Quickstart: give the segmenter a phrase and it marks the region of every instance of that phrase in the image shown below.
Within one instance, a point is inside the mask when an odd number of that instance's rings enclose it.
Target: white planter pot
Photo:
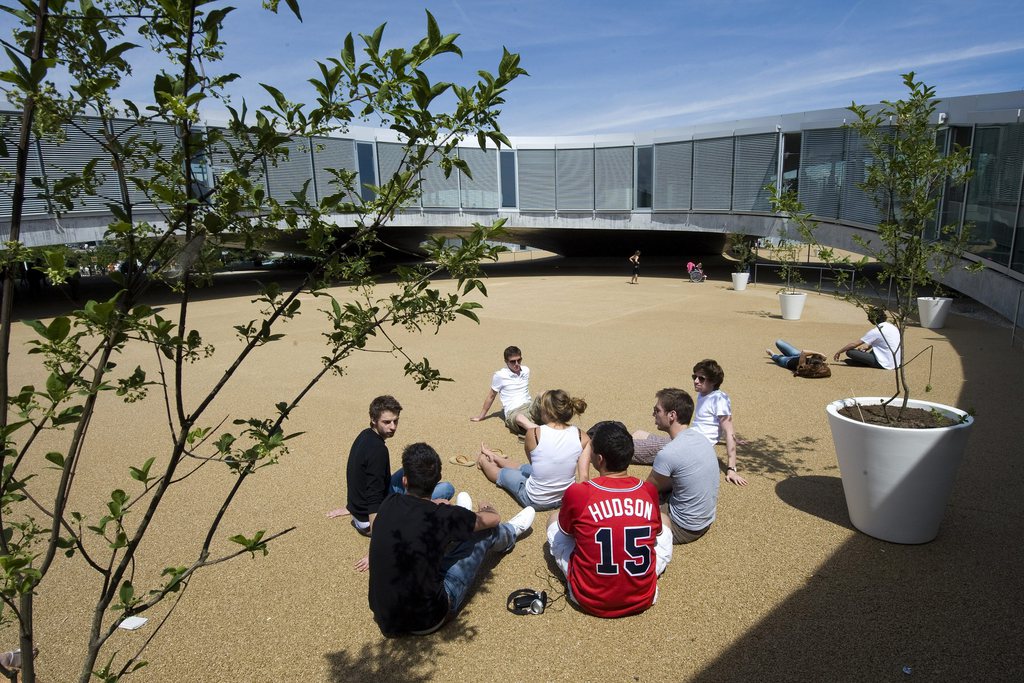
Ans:
[[[847,405],[878,405],[887,399],[869,397],[836,401],[826,407],[837,456],[846,500],[851,521],[856,528],[871,536],[894,543],[911,544],[927,543],[936,537],[966,445],[967,439],[974,420],[964,412],[944,405],[924,401],[910,400],[908,407],[938,410],[953,417],[966,419],[955,426],[926,429],[895,428],[868,424],[839,415],[838,410]]]
[[[946,319],[951,307],[952,299],[944,297],[917,297],[920,323],[922,327],[932,329],[938,329],[944,327]]]
[[[806,293],[786,293],[784,292],[779,294],[779,298],[782,315],[783,320],[800,320],[807,296]]]
[[[742,291],[746,289],[750,276],[749,272],[732,272],[732,279],[733,289],[736,291]]]

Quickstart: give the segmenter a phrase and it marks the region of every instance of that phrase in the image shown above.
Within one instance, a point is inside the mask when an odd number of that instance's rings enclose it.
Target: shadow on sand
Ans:
[[[776,493],[783,502],[801,511],[850,530],[854,530],[849,518],[845,504],[841,479],[837,477],[815,476],[793,476],[779,482],[775,487]]]
[[[802,437],[785,442],[769,434],[758,438],[749,438],[737,446],[738,453],[742,455],[743,467],[750,472],[764,475],[776,480],[780,477],[792,478],[810,470],[800,454],[814,452],[818,439],[808,436]]]
[[[434,633],[424,636],[404,636],[392,638],[381,636],[375,642],[365,643],[357,652],[345,650],[330,652],[325,655],[330,667],[330,680],[336,683],[348,683],[354,681],[386,681],[399,680],[415,683],[435,680],[443,674],[438,670],[439,652],[449,647],[460,647],[471,643],[477,636],[477,629],[467,623],[461,614]],[[491,593],[492,589],[493,569],[505,554],[498,552],[491,552],[486,556],[475,583],[466,598],[467,603],[473,600],[475,595]]]
[[[1024,517],[1019,502],[1024,483],[1024,467],[1019,466],[1020,386],[1024,385],[1024,360],[1010,345],[1007,330],[978,324],[966,318],[954,318],[943,334],[961,358],[964,381],[956,404],[977,410],[977,422],[937,539],[925,545],[896,545],[856,532],[804,580],[804,584],[753,626],[693,679],[702,683],[751,680],[768,681],[840,680],[849,681],[889,681],[913,679],[951,681],[1024,680],[1024,620],[1024,580],[1019,569],[1020,539],[1024,538]],[[744,462],[758,463],[764,472],[788,475],[775,486],[778,496],[791,506],[846,528],[851,528],[838,477],[800,476],[795,465],[782,459],[771,441],[759,440]]]

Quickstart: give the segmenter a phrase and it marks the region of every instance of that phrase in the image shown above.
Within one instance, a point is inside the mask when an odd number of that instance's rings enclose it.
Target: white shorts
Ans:
[[[547,538],[551,554],[557,566],[562,572],[564,576],[567,576],[569,560],[575,547],[575,542],[574,538],[564,533],[555,521],[547,527]]]
[[[556,522],[549,525],[547,529],[547,538],[551,554],[556,564],[565,576],[567,576],[569,560],[575,547],[575,539],[564,533]],[[656,570],[658,577],[663,574],[672,558],[673,554],[673,538],[670,525],[663,524],[663,528],[657,537],[655,546],[656,564]]]

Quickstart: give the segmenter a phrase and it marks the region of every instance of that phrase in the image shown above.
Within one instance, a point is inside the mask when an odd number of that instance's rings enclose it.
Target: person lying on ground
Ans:
[[[779,338],[775,343],[780,353],[774,353],[769,349],[765,349],[767,355],[778,365],[792,371],[795,376],[810,378],[826,378],[831,376],[831,371],[827,363],[827,359],[822,353],[806,350],[801,350]]]

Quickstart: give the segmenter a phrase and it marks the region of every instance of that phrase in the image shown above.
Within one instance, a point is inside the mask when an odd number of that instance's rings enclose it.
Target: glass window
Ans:
[[[994,126],[977,126],[975,133],[972,154],[972,169],[974,173],[969,182],[966,206],[965,221],[973,226],[970,235],[970,251],[1002,265],[1009,265],[1011,244],[1017,215],[1017,206],[1021,188],[1022,156],[1024,149],[1024,124]]]
[[[374,160],[373,147],[372,143],[363,143],[361,142],[357,144],[358,167],[361,189],[360,189],[362,201],[372,201],[376,196],[374,191],[366,185],[377,185]]]
[[[516,153],[512,150],[502,150],[500,155],[501,199],[501,208],[517,208],[516,180]]]
[[[960,229],[961,216],[963,212],[966,187],[966,183],[952,185],[947,181],[944,191],[941,217],[941,226],[953,225]],[[971,148],[971,127],[962,127],[951,127],[943,131],[939,130],[938,143],[946,145],[945,152],[949,155],[956,147]]]
[[[1018,213],[1016,229],[1015,244],[1011,266],[1014,271],[1020,272],[1024,272],[1024,207],[1021,207]]]
[[[652,209],[653,173],[653,146],[637,147],[636,176],[636,209]]]
[[[782,173],[783,189],[789,190],[793,192],[798,192],[799,182],[799,172],[801,152],[801,133],[786,133],[783,137],[783,160]]]

